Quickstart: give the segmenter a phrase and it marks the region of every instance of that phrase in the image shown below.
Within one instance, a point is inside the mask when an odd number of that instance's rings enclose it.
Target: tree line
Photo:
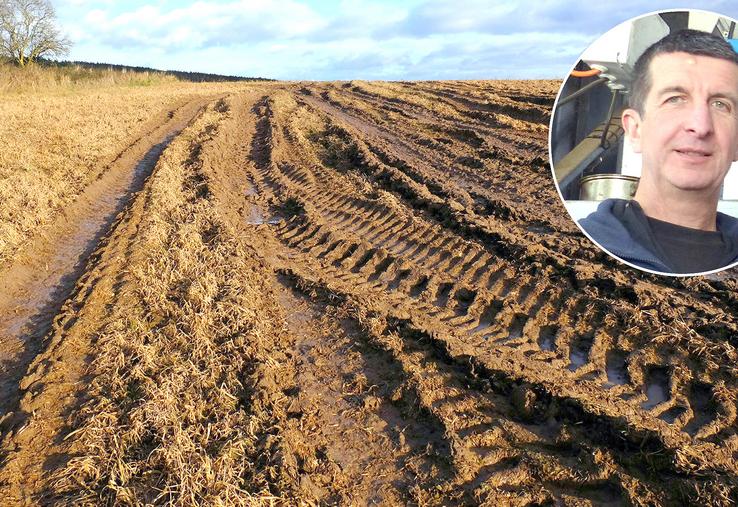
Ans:
[[[49,58],[60,58],[68,54],[72,45],[71,41],[60,32],[56,25],[56,14],[53,6],[49,0],[0,0],[0,62],[4,59],[11,61],[22,67],[34,62],[44,65],[67,66],[76,66],[89,69],[108,69],[120,71],[165,73],[174,76],[181,80],[198,82],[221,81],[266,80],[262,78],[251,78],[182,71],[160,71],[152,68],[83,62],[52,62]]]
[[[110,70],[120,72],[150,73],[155,74],[172,75],[183,81],[196,82],[222,82],[226,81],[230,82],[245,81],[273,81],[273,79],[254,77],[247,77],[224,75],[198,72],[194,72],[171,70],[163,70],[146,67],[77,61],[52,61],[41,58],[37,61],[40,65],[58,67],[77,67],[85,69],[106,70]]]
[[[71,47],[71,41],[62,34],[56,26],[56,15],[53,7],[49,0],[0,0],[0,56],[15,62],[22,67],[43,57],[60,57],[66,55]]]

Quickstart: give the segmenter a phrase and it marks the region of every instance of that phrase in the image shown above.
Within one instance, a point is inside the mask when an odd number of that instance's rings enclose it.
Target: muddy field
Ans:
[[[178,103],[119,157],[53,225],[27,243],[0,272],[0,432],[0,497],[10,504],[99,505],[173,504],[178,505],[732,505],[738,502],[738,307],[735,272],[707,278],[662,278],[624,267],[595,249],[571,222],[553,188],[547,160],[547,125],[558,83],[539,81],[264,84]]]

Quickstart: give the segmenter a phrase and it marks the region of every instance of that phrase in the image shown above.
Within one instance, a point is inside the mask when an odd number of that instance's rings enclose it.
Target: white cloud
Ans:
[[[648,9],[668,8],[667,1],[656,0],[645,8],[640,0],[620,0],[616,11],[606,2],[563,0],[532,2],[477,0],[408,0],[400,3],[387,0],[298,0],[215,0],[183,1],[173,8],[171,0],[133,0],[127,4],[78,0],[62,0],[69,7],[63,29],[77,43],[70,57],[136,65],[288,79],[341,79],[364,78],[384,79],[534,77],[562,77],[582,51],[598,36],[619,23]],[[735,4],[725,0],[704,1],[703,8],[737,16]]]
[[[240,0],[223,3],[210,1],[200,1],[183,7],[168,10],[156,5],[144,5],[129,11],[112,15],[110,10],[95,9],[87,14],[80,23],[73,23],[71,27],[74,34],[85,33],[85,41],[95,40],[100,44],[112,47],[140,47],[165,49],[175,51],[199,48],[212,45],[231,45],[249,41],[277,38],[282,39],[308,35],[326,25],[325,21],[307,6],[292,0]]]

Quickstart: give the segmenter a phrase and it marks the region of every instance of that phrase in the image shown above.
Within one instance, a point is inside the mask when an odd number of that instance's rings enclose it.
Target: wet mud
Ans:
[[[738,309],[734,271],[712,278],[665,279],[624,267],[598,251],[571,223],[553,187],[546,159],[546,128],[557,82],[315,83],[256,87],[211,103],[169,146],[148,180],[116,220],[69,296],[75,303],[60,305],[47,337],[52,345],[36,351],[26,373],[14,378],[21,400],[4,421],[0,490],[22,500],[67,503],[249,503],[475,505],[730,505],[738,501],[737,364]],[[188,416],[176,432],[156,414],[180,403]],[[74,367],[64,368],[72,350],[85,352]],[[149,357],[157,347],[171,362]],[[178,381],[171,380],[186,364],[193,365]]]

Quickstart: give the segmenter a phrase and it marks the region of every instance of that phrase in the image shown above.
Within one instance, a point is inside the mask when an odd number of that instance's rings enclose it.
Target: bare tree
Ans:
[[[71,41],[63,36],[55,24],[56,15],[53,7],[49,0],[0,0],[0,57],[5,57],[17,62],[20,66],[24,66],[40,57],[63,56],[67,54],[71,46]]]

